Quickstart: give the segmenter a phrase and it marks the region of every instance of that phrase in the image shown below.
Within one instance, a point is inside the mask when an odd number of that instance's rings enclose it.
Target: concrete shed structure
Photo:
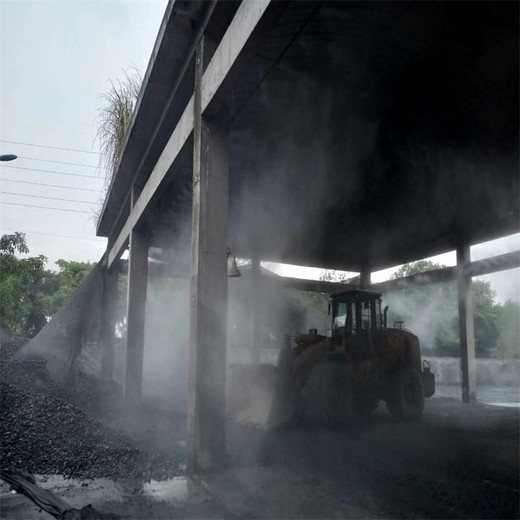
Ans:
[[[475,399],[475,364],[470,276],[519,266],[519,254],[507,254],[489,261],[470,263],[470,245],[519,231],[519,49],[518,42],[519,4],[515,2],[289,2],[262,0],[224,1],[170,1],[146,73],[121,161],[109,189],[98,226],[98,235],[108,237],[105,293],[107,304],[114,293],[115,264],[129,247],[128,329],[126,395],[129,401],[140,399],[146,286],[149,248],[157,246],[172,263],[181,254],[190,255],[191,301],[190,377],[188,415],[189,468],[193,471],[218,466],[224,442],[227,276],[227,251],[240,257],[361,272],[361,285],[370,284],[370,272],[456,249],[459,266],[431,274],[427,280],[458,279],[463,400]],[[111,377],[113,324],[108,313],[105,326],[105,376]],[[295,281],[290,286],[332,292],[335,284]]]

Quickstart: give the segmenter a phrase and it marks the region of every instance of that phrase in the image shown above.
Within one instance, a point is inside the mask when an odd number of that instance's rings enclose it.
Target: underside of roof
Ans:
[[[289,263],[356,270],[381,268],[451,250],[461,241],[473,243],[519,231],[519,108],[518,2],[348,2],[275,2],[268,31],[264,26],[255,50],[232,83],[229,218],[229,242],[235,254]],[[173,167],[171,179],[146,221],[151,233],[161,247],[189,248],[191,208],[191,143],[189,139]],[[129,179],[140,161],[146,161],[139,174],[148,176],[157,157],[145,152],[152,135],[139,116],[145,105],[142,101],[132,130],[142,137],[128,140],[120,171],[119,194],[129,191]],[[162,77],[158,68],[166,67],[167,57],[182,48],[182,16],[173,7],[164,29],[171,39],[160,45],[149,77]],[[109,196],[98,232],[106,235],[125,197]],[[159,154],[176,123],[173,114],[156,135],[152,148]],[[154,106],[150,82],[143,95],[149,106]],[[164,76],[163,91],[172,90],[172,78]],[[188,2],[199,6],[198,19],[205,15],[199,2]],[[164,111],[164,103],[157,101],[156,113]],[[178,105],[183,108],[189,98],[186,93]],[[219,22],[233,15],[235,4]]]

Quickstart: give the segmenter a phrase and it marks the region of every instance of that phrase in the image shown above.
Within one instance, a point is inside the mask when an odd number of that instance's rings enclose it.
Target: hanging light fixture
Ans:
[[[227,262],[228,277],[240,277],[241,275],[237,265],[236,259],[232,254],[230,249],[228,247]]]

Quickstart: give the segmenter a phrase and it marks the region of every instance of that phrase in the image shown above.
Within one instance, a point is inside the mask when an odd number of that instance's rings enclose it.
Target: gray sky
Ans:
[[[167,0],[141,1],[19,1],[1,1],[1,26],[0,139],[11,141],[98,152],[98,142],[94,143],[96,112],[100,104],[100,94],[108,90],[109,82],[122,76],[122,70],[135,65],[144,73],[167,4]],[[17,145],[0,142],[0,153],[16,153],[20,159],[0,167],[0,234],[15,230],[26,231],[31,254],[45,254],[52,263],[59,258],[82,260],[99,260],[105,248],[105,239],[96,238],[93,212],[103,192],[82,190],[102,190],[104,186],[104,173],[98,170],[98,154]],[[81,213],[17,206],[11,204],[35,205],[86,212]],[[23,167],[64,172],[87,177],[18,169]],[[67,186],[75,189],[29,184],[25,182]],[[69,165],[46,161],[61,161],[91,166]],[[67,202],[71,200],[94,202],[90,204]],[[32,197],[35,196],[65,199],[57,200]],[[67,238],[63,236],[89,239]],[[25,195],[12,195],[5,192]]]
[[[21,231],[26,232],[31,255],[43,254],[49,258],[49,268],[59,258],[96,261],[103,255],[106,240],[95,237],[94,211],[103,194],[104,174],[98,168],[98,142],[94,143],[96,128],[95,120],[101,94],[109,88],[109,81],[120,78],[123,70],[135,65],[144,74],[166,6],[167,0],[28,1],[20,0],[0,0],[1,68],[0,93],[0,140],[90,151],[86,153],[0,142],[0,153],[16,153],[20,158],[16,161],[0,165],[0,234]],[[517,269],[481,278],[491,282],[500,300],[520,299],[520,275]],[[490,244],[472,247],[472,257],[476,259],[520,248],[520,234]],[[279,266],[276,270],[281,274],[314,278],[319,277],[319,270]],[[454,252],[438,258],[443,264],[454,265]],[[386,279],[392,270],[374,274],[374,280]],[[27,206],[43,206],[74,211],[49,210]],[[19,169],[30,168],[62,172],[66,174]],[[77,164],[62,164],[57,161]]]

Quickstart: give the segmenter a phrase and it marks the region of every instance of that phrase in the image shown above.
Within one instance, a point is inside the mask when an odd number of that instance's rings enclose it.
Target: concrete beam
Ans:
[[[132,172],[134,182],[143,175],[144,166],[153,150],[160,135],[161,128],[166,121],[177,113],[176,121],[181,114],[182,100],[186,91],[192,92],[192,77],[188,78],[188,71],[192,65],[193,59],[197,45],[207,27],[209,21],[215,10],[219,0],[209,0],[205,5],[204,14],[199,26],[188,29],[179,21],[178,16],[173,19],[173,23],[176,27],[177,32],[185,33],[192,33],[191,42],[185,53],[179,51],[177,41],[173,57],[170,52],[168,67],[157,67],[156,74],[167,69],[166,75],[170,77],[172,69],[177,71],[174,85],[167,99],[163,102],[163,98],[155,99],[155,107],[162,106],[153,131],[144,148],[139,150],[140,159],[136,166],[126,169]],[[159,40],[163,40],[166,29],[165,22],[170,23],[168,12],[172,10],[174,2],[170,2],[162,24],[143,84],[145,88],[140,92],[140,97],[157,87],[159,83],[149,86],[148,81],[153,69],[155,72]],[[130,137],[141,106],[140,99],[138,99],[131,126],[129,130],[125,144],[125,153],[121,159],[123,165],[126,158],[127,146],[138,148]],[[114,234],[125,207],[126,201],[130,200],[130,191],[119,205],[119,211],[111,224],[109,236]],[[185,16],[197,19],[197,9],[190,13],[186,12]],[[106,207],[109,200],[113,194],[111,189],[104,206]],[[114,176],[113,188],[115,188],[119,176]],[[118,168],[118,175],[120,170],[125,174],[125,168]],[[186,45],[183,37],[181,47]],[[182,56],[182,60],[179,60],[178,56]],[[144,107],[150,109],[150,105]],[[100,228],[103,223],[101,219]],[[174,62],[172,67],[172,57]]]
[[[457,267],[447,267],[439,269],[373,284],[365,284],[366,288],[383,293],[387,293],[422,285],[452,281],[457,280]],[[273,283],[289,289],[330,294],[355,289],[359,289],[359,285],[325,281],[263,275],[262,283]],[[472,277],[520,267],[520,251],[516,251],[469,263],[464,267],[466,274]],[[365,275],[370,277],[370,272]]]
[[[512,269],[520,267],[520,251],[514,251],[489,258],[472,262],[469,265],[469,273],[472,277],[495,273],[496,272]]]
[[[184,278],[189,278],[189,265],[181,264],[173,262],[154,261],[149,258],[148,267],[148,274],[150,278],[156,277],[159,278],[171,278],[175,279]],[[128,260],[121,260],[117,263],[118,267],[113,267],[118,273],[127,274],[128,270]]]
[[[416,286],[457,280],[457,267],[448,267],[417,274],[411,275],[397,279],[374,284],[370,286],[373,289],[385,293],[408,288]],[[474,277],[516,268],[520,268],[520,251],[515,251],[485,259],[466,263],[463,267],[467,276]]]
[[[114,369],[114,353],[115,331],[115,312],[118,296],[118,284],[119,276],[117,271],[113,270],[104,269],[103,278],[101,321],[101,328],[100,332],[102,349],[101,370],[101,376],[103,381],[112,381]]]
[[[239,8],[216,50],[202,77],[201,84],[201,112],[203,113],[211,102],[269,5],[271,0],[244,0]],[[120,257],[125,248],[132,230],[142,217],[145,210],[164,180],[168,171],[194,128],[194,97],[192,96],[178,122],[176,127],[158,160],[138,199],[133,207],[125,223],[108,254],[108,268]]]
[[[358,285],[335,282],[331,282],[316,280],[310,280],[285,277],[276,277],[263,275],[262,279],[262,283],[270,283],[288,289],[303,291],[317,292],[331,294],[347,291],[351,289],[359,289]]]
[[[107,256],[107,260],[108,268],[111,268],[114,263],[115,262],[120,259],[121,256],[128,247],[129,243],[129,237],[132,226],[128,219],[123,228],[112,246],[108,252]]]
[[[448,267],[446,268],[438,269],[422,273],[415,274],[392,280],[389,280],[371,285],[371,289],[376,290],[382,293],[387,293],[410,288],[416,286],[452,281],[456,279],[456,267]]]
[[[125,389],[125,401],[130,405],[140,400],[142,387],[144,343],[145,319],[145,308],[147,287],[148,245],[146,234],[133,229],[130,236],[130,244],[128,268],[128,292],[127,315],[127,343]]]
[[[196,85],[194,105],[195,124],[194,140],[192,226],[191,302],[190,317],[190,343],[187,434],[188,448],[187,470],[191,474],[220,467],[225,459],[225,401],[227,313],[227,219],[229,164],[229,130],[226,123],[203,116],[201,77],[204,59],[204,39],[198,49],[196,59]]]
[[[202,112],[204,112],[227,76],[231,69],[271,2],[271,0],[243,0],[232,21],[228,29],[224,35],[204,73],[202,84],[201,98]]]
[[[398,279],[367,285],[371,289],[385,293],[410,287],[410,285],[421,285],[456,280],[456,267],[448,267],[443,269],[412,275]],[[473,262],[469,265],[469,273],[473,277],[516,268],[520,268],[520,251],[516,251]],[[285,277],[276,277],[261,275],[265,278],[282,284],[288,288],[316,292],[331,293],[344,291],[358,286],[334,282],[317,281]],[[148,271],[150,277],[185,278],[190,275],[184,268],[184,265],[180,267],[176,264],[156,261],[158,262],[149,262]],[[128,260],[121,260],[111,268],[120,273],[126,274],[128,270]]]
[[[464,402],[468,403],[476,401],[476,363],[475,356],[474,323],[472,291],[472,279],[468,272],[470,260],[470,245],[462,245],[457,250],[457,277],[458,299],[459,321],[459,329],[461,356],[462,384],[462,398]]]

